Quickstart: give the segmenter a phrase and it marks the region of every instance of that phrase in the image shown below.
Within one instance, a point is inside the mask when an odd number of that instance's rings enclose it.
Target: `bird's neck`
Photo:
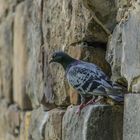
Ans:
[[[64,69],[66,70],[68,66],[69,65],[74,62],[76,61],[76,59],[70,58],[68,59],[67,59],[61,63]]]

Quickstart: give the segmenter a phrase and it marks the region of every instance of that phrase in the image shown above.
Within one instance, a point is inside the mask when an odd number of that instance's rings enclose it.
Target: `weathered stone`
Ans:
[[[87,32],[85,38],[83,39],[91,42],[94,41],[102,42],[106,43],[108,39],[109,34],[110,36],[110,31],[101,23],[99,21],[99,24],[97,19],[97,22],[94,18],[90,18],[92,19],[90,20],[87,26],[87,31],[86,29]]]
[[[19,135],[20,133],[19,134],[20,120],[21,122],[20,117],[19,113],[20,113],[16,105],[13,105],[8,108],[8,104],[7,104],[6,100],[0,100],[0,112],[1,110],[0,119],[0,139],[3,140],[17,140],[19,139]]]
[[[18,104],[21,109],[31,109],[31,104],[28,96],[26,92],[25,91],[26,84],[27,80],[27,63],[28,59],[26,43],[27,35],[27,19],[28,15],[27,10],[28,6],[27,8],[26,2],[22,2],[17,6],[16,11],[14,25],[14,65],[13,78],[14,86],[13,84],[14,92],[14,101]]]
[[[28,50],[28,54],[27,71],[27,78],[26,91],[28,94],[32,102],[32,105],[34,108],[39,106],[40,102],[43,97],[43,88],[44,84],[43,79],[43,71],[44,66],[43,59],[44,59],[42,55],[43,52],[42,51],[43,48],[42,43],[42,30],[41,26],[42,16],[42,0],[33,0],[35,1],[29,0],[26,4],[28,8],[27,10],[28,12],[27,31],[28,31],[27,35],[26,46]]]
[[[5,97],[9,103],[11,103],[13,99],[12,95],[13,77],[12,79],[13,65],[13,30],[14,13],[15,7],[16,5],[18,0],[1,0],[0,3],[0,62],[0,95],[1,97]]]
[[[6,111],[6,116],[9,127],[8,129],[7,127],[7,131],[11,134],[12,134],[16,137],[18,137],[20,133],[19,126],[20,128],[20,120],[21,122],[20,117],[20,112],[17,106],[18,105],[13,105],[9,106],[7,113]]]
[[[83,2],[86,8],[87,8],[94,13],[93,15],[93,19],[97,22],[102,24],[102,28],[104,25],[104,28],[106,28],[111,31],[112,31],[116,24],[116,20],[117,8],[115,1],[116,0],[110,1],[102,0],[98,1],[100,0],[83,0]]]
[[[2,77],[1,64],[1,60],[0,62],[0,99],[3,95],[2,94],[2,85],[3,85],[2,81]],[[1,59],[1,58],[0,57],[0,59]]]
[[[29,133],[29,129],[31,121],[31,112],[26,112],[24,115],[23,120],[20,126],[20,140],[28,140]]]
[[[132,90],[137,93],[140,91],[140,78],[139,78],[135,79],[135,80],[132,85]]]
[[[45,137],[45,140],[62,140],[62,118],[65,112],[66,111],[58,109],[54,109],[48,112],[48,118],[46,122],[45,129],[45,135],[44,133]]]
[[[15,7],[18,2],[18,0],[8,0],[4,1],[6,0],[1,0],[0,9],[0,22],[4,21],[7,15],[9,14],[10,15],[11,13],[12,15],[15,9]]]
[[[99,140],[122,140],[122,132],[123,112],[123,107],[118,106],[98,105],[91,105],[93,106],[88,106],[84,108],[79,117],[76,113],[77,107],[68,108],[63,118],[62,131],[62,140],[94,140],[92,139]]]
[[[109,41],[108,45],[108,49],[106,54],[106,58],[109,63],[110,63],[112,71],[112,80],[120,82],[122,80],[121,71],[121,67],[122,51],[123,47],[122,40],[122,31],[120,26],[116,26],[116,28],[115,28],[111,38]]]
[[[48,119],[48,112],[44,112],[42,107],[41,107],[37,109],[34,109],[31,113],[31,120],[30,124],[29,131],[28,139],[31,140],[42,140],[44,137],[44,130],[46,122]]]
[[[135,10],[130,10],[129,13],[127,13],[125,17],[117,27],[114,31],[113,35],[109,44],[109,46],[107,58],[112,66],[112,69],[113,79],[118,80],[122,78],[122,79],[126,79],[128,83],[128,90],[131,91],[135,92],[139,92],[139,88],[138,87],[139,83],[140,71],[139,72],[140,66],[140,58],[139,60],[140,55],[139,50],[140,50],[139,43],[140,45],[139,36],[140,32],[139,31],[140,19],[139,17],[140,11],[137,7]]]
[[[12,77],[13,65],[12,61],[13,55],[13,31],[12,33],[13,29],[13,16],[11,15],[10,14],[0,26],[0,33],[1,31],[0,38],[0,51],[1,49],[0,54],[1,55],[0,57],[1,65],[0,63],[1,67],[0,65],[1,73],[1,96],[5,97],[10,104],[12,101],[12,82],[13,78]]]
[[[37,109],[33,111],[32,110],[31,117],[31,121],[29,131],[29,140],[43,140],[41,139],[50,140],[61,140],[61,133],[62,119],[64,112],[63,110],[56,109],[46,112],[44,112],[42,107],[41,107]]]
[[[6,131],[8,127],[8,123],[6,119],[6,112],[8,108],[8,105],[6,101],[4,100],[0,100],[0,113],[1,111],[0,116],[0,138],[3,140],[7,139],[5,138],[6,136],[6,132],[8,131]]]
[[[140,42],[140,29],[139,31],[140,24],[140,20],[139,16],[140,12],[140,7],[139,9],[133,10],[128,16],[128,21],[127,21],[123,24],[122,35],[123,48],[122,55],[122,63],[121,70],[122,76],[126,78],[128,82],[128,87],[130,91],[131,85],[136,84],[136,79],[137,81],[140,76]],[[133,88],[132,90],[134,92],[135,92]]]
[[[7,1],[3,0],[1,0],[0,11],[0,19],[6,14],[6,10],[8,10],[8,8]]]
[[[70,87],[68,93],[69,93],[70,99],[70,103],[73,105],[77,105],[79,101],[80,96],[75,89],[71,86]]]
[[[140,106],[139,108],[140,104],[140,94],[126,94],[125,97],[124,112],[124,118],[123,133],[123,140],[139,140],[140,136]]]
[[[11,134],[9,132],[7,135],[6,133],[5,139],[2,140],[19,140],[19,137],[15,137]]]

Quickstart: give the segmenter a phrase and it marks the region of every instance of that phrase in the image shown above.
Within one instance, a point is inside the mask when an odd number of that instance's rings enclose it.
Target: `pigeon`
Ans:
[[[122,89],[118,84],[110,80],[108,76],[102,71],[100,67],[92,63],[90,63],[80,60],[75,59],[70,56],[64,52],[63,51],[59,51],[53,53],[49,62],[50,63],[54,62],[58,63],[62,65],[65,71],[65,75],[68,82],[73,88],[77,90],[81,97],[81,103],[78,109],[77,113],[78,113],[86,106],[92,103],[98,102],[99,101],[101,97],[108,97],[118,102],[123,102],[124,98],[124,93],[123,95]],[[92,99],[86,103],[86,97],[92,97]]]

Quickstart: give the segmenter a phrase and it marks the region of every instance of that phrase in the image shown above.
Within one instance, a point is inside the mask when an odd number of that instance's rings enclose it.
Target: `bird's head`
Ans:
[[[65,60],[65,57],[66,59],[68,55],[66,53],[62,52],[58,51],[60,52],[54,52],[51,56],[51,58],[49,62],[50,63],[54,62],[61,63]]]
[[[68,67],[66,66],[75,60],[75,59],[72,58],[72,57],[65,53],[61,51],[57,51],[59,52],[54,52],[51,56],[51,58],[49,62],[50,63],[54,62],[59,63],[65,68]]]

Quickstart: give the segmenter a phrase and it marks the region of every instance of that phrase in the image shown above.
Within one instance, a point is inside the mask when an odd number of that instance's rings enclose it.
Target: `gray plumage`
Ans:
[[[97,65],[90,63],[78,60],[75,59],[71,57],[63,52],[57,52],[53,54],[52,59],[51,61],[61,63],[64,68],[66,72],[66,77],[69,83],[70,84],[76,89],[81,96],[83,98],[89,96],[104,96],[109,97],[115,100],[116,101],[123,101],[123,96],[121,87],[111,81],[110,80],[108,77]],[[58,57],[59,59],[59,60],[57,59]]]
[[[68,81],[81,95],[86,96],[92,96],[90,95],[99,96],[108,96],[112,98],[117,101],[123,101],[123,96],[119,91],[118,89],[114,89],[113,86],[112,81],[110,81],[108,77],[105,74],[99,67],[94,64],[89,63],[77,60],[77,61],[71,64],[68,68],[66,72],[66,76],[68,80]]]

